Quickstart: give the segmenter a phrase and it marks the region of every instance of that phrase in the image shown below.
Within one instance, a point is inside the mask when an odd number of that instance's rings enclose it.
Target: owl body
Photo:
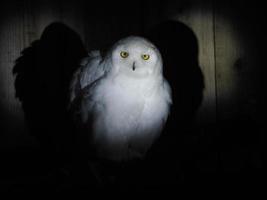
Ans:
[[[129,37],[118,42],[103,59],[99,53],[95,53],[86,60],[84,66],[75,74],[72,86],[72,101],[79,96],[78,107],[78,112],[81,116],[81,121],[85,124],[91,123],[89,132],[91,140],[91,144],[99,157],[106,159],[118,161],[144,157],[146,153],[153,143],[159,136],[167,119],[171,102],[171,90],[167,82],[162,75],[162,62],[161,57],[157,49],[145,39],[138,37]],[[145,54],[149,55],[151,60],[152,65],[148,65],[150,61],[141,57]],[[77,94],[77,90],[73,89],[78,85],[80,86],[80,95]],[[123,56],[121,52],[126,52],[130,55]]]

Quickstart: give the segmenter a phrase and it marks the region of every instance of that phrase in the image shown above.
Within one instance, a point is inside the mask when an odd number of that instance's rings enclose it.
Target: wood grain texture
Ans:
[[[220,120],[229,120],[237,116],[238,112],[238,101],[240,94],[240,88],[244,86],[239,83],[239,77],[242,76],[237,69],[238,62],[242,60],[244,52],[244,48],[241,43],[240,36],[236,30],[237,26],[234,21],[231,21],[231,18],[224,17],[223,12],[225,11],[222,6],[217,6],[216,4],[215,9],[215,17],[214,15],[215,23],[214,31],[215,37],[215,53],[216,65],[216,81],[217,103],[217,114]]]
[[[12,70],[15,60],[19,57],[22,50],[28,47],[34,41],[39,39],[47,26],[54,22],[62,22],[77,33],[81,38],[88,51],[94,49],[105,47],[121,37],[130,34],[140,34],[163,21],[170,19],[181,22],[190,29],[197,38],[198,50],[198,62],[204,77],[205,86],[203,99],[196,116],[199,123],[214,123],[221,120],[228,120],[244,114],[253,118],[259,118],[254,108],[257,94],[255,83],[259,72],[255,71],[254,63],[249,58],[248,52],[243,45],[249,39],[240,37],[243,33],[238,24],[240,20],[235,21],[235,16],[228,17],[227,8],[222,5],[216,5],[214,0],[188,1],[183,0],[178,2],[170,0],[162,2],[149,0],[144,3],[140,1],[127,10],[128,3],[120,8],[114,3],[114,11],[102,6],[102,2],[98,2],[96,6],[91,5],[85,1],[62,1],[42,0],[38,1],[30,0],[19,1],[11,0],[0,3],[0,113],[1,121],[7,120],[12,123],[8,124],[2,123],[0,128],[5,131],[10,141],[15,137],[20,137],[17,130],[26,130],[24,123],[23,112],[19,101],[15,98],[14,81]],[[12,122],[19,124],[14,127]]]
[[[84,17],[85,19],[85,8],[83,3],[78,3],[74,1],[66,1],[68,2],[63,2],[61,5],[61,21],[75,31],[81,38],[84,43],[85,43],[85,39],[86,35],[85,30],[85,25],[86,23]]]
[[[15,1],[10,1],[0,6],[0,12],[5,15],[0,18],[1,29],[0,36],[0,76],[1,74],[0,83],[0,117],[1,122],[0,126],[1,130],[0,141],[1,147],[8,147],[12,148],[22,141],[21,135],[25,129],[24,122],[23,113],[19,101],[15,98],[14,79],[12,72],[13,67],[16,59],[19,55],[24,46],[23,29],[23,10],[20,3]]]
[[[190,27],[196,35],[198,43],[199,53],[198,58],[200,67],[202,71],[204,78],[204,83],[205,87],[203,93],[203,100],[197,114],[197,122],[202,123],[214,123],[216,120],[216,90],[215,86],[216,84],[215,75],[216,71],[215,68],[214,35],[213,6],[211,1],[200,1],[199,4],[196,4],[188,9],[187,11],[177,15],[173,14],[172,18],[181,21]]]

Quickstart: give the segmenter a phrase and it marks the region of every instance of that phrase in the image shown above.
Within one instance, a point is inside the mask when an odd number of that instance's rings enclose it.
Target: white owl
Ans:
[[[159,136],[163,128],[168,117],[171,103],[172,103],[170,86],[163,76],[163,65],[162,58],[158,49],[150,42],[144,38],[135,36],[131,36],[120,40],[102,57],[99,51],[93,51],[87,58],[83,60],[81,66],[74,74],[70,89],[70,105],[74,108],[75,114],[80,116],[80,122],[88,127],[87,131],[90,137],[90,143],[94,148],[98,157],[114,161],[121,161],[130,160],[136,158],[143,158],[150,147]]]

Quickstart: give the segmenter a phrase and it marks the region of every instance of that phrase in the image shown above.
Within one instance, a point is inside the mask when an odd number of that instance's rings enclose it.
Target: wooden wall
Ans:
[[[22,130],[26,130],[23,114],[20,103],[15,97],[13,69],[14,61],[20,56],[20,52],[34,41],[39,39],[45,27],[55,21],[64,23],[79,34],[88,50],[102,47],[129,33],[139,33],[167,19],[172,19],[185,23],[196,35],[199,51],[198,59],[205,81],[204,97],[197,114],[197,121],[201,124],[215,123],[215,122],[235,119],[241,116],[250,119],[258,118],[254,107],[258,102],[257,94],[257,77],[260,70],[253,60],[251,51],[247,51],[249,38],[244,36],[246,32],[241,21],[247,19],[245,14],[243,18],[232,14],[238,6],[231,8],[232,4],[221,4],[211,0],[205,1],[163,1],[139,1],[135,4],[131,4],[131,10],[121,10],[117,5],[103,7],[104,1],[92,6],[84,1],[60,1],[46,0],[36,1],[32,0],[18,1],[9,1],[1,1],[0,6],[0,110],[1,146],[15,146],[23,141],[31,142],[21,135]],[[247,23],[247,28],[252,26],[252,20]],[[238,12],[245,13],[244,9]]]

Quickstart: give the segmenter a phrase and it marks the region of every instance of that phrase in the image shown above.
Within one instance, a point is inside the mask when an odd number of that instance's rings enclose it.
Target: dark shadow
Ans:
[[[175,124],[180,123],[186,126],[192,122],[193,122],[195,114],[202,100],[204,85],[203,75],[199,66],[198,59],[198,44],[196,36],[190,28],[181,22],[175,21],[167,21],[158,25],[152,29],[147,37],[158,47],[162,55],[164,64],[164,75],[169,82],[172,88],[173,105],[172,108],[172,119],[175,119]]]
[[[73,30],[67,26],[61,23],[53,23],[46,27],[42,34],[40,39],[33,42],[30,47],[23,50],[20,56],[16,61],[13,72],[16,77],[15,81],[16,97],[21,101],[30,135],[34,137],[40,146],[38,153],[34,156],[38,158],[42,157],[43,163],[49,167],[54,167],[58,165],[62,165],[69,157],[72,150],[74,137],[72,124],[70,121],[67,110],[68,90],[70,81],[73,73],[79,66],[80,60],[88,54],[79,35]]]
[[[171,108],[171,113],[166,124],[164,132],[152,150],[150,155],[153,165],[158,167],[156,170],[160,172],[161,183],[167,183],[172,184],[178,181],[182,181],[183,177],[181,166],[182,160],[190,156],[190,151],[194,151],[187,143],[188,138],[192,141],[195,134],[194,127],[195,114],[201,103],[203,97],[204,81],[203,75],[200,68],[198,60],[198,44],[197,39],[193,31],[186,25],[180,22],[170,20],[159,24],[150,30],[146,37],[154,43],[159,49],[163,58],[164,68],[164,75],[170,84],[172,91],[173,104]]]

